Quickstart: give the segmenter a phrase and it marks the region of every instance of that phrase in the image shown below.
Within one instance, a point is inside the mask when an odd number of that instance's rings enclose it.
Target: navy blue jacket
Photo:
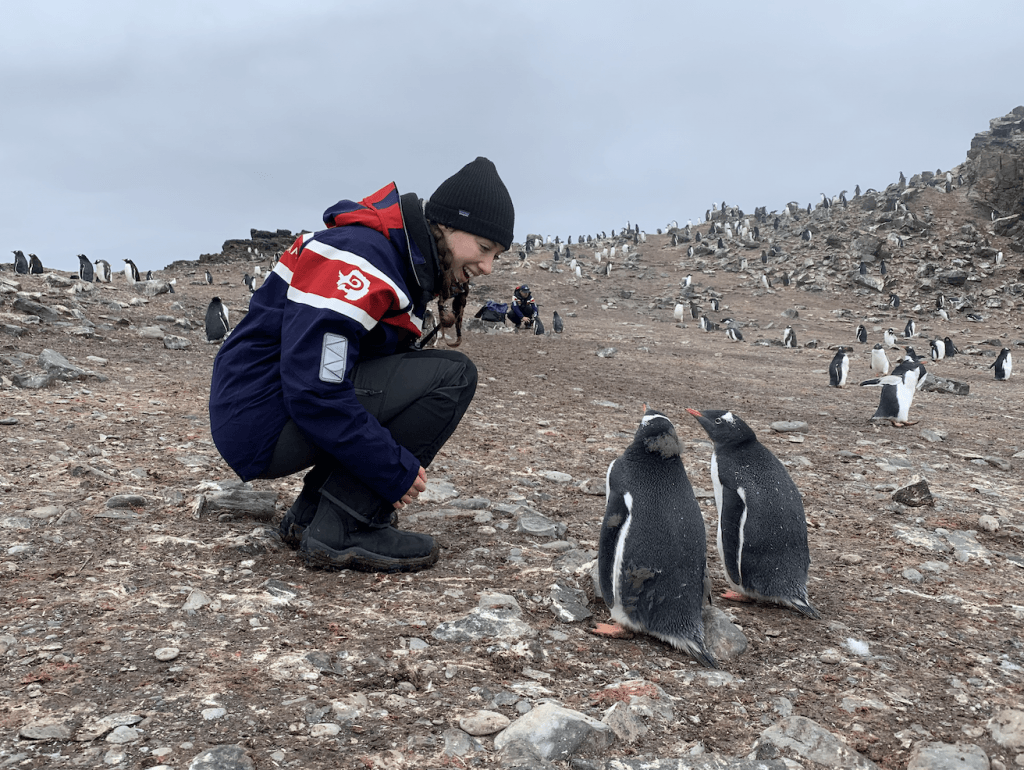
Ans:
[[[228,336],[214,362],[210,399],[210,420],[213,439],[222,456],[244,481],[258,477],[267,467],[283,427],[291,418],[310,441],[331,454],[347,469],[390,502],[398,501],[418,477],[419,461],[370,415],[357,400],[349,375],[354,363],[400,352],[422,333],[422,319],[436,281],[437,258],[418,199],[413,195],[400,196],[393,183],[360,202],[340,201],[323,215],[329,229],[299,236],[251,298],[248,314]]]

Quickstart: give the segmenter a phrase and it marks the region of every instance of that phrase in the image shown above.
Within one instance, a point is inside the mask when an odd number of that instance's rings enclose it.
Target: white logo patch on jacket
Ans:
[[[346,300],[351,301],[355,301],[363,297],[369,292],[370,286],[370,281],[362,272],[357,269],[353,269],[347,276],[342,270],[339,274],[337,286],[338,290],[344,292]]]

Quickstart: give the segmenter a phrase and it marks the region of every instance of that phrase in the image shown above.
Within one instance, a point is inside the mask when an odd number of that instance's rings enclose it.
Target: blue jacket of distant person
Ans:
[[[413,193],[400,196],[394,182],[360,202],[342,200],[324,212],[325,230],[298,236],[250,301],[249,311],[225,341],[214,361],[209,407],[212,438],[223,457],[243,481],[258,477],[268,466],[283,427],[291,418],[310,441],[324,449],[388,501],[400,498],[416,479],[420,464],[358,401],[349,374],[355,363],[404,351],[421,334],[424,314],[438,280],[438,255],[419,200]]]

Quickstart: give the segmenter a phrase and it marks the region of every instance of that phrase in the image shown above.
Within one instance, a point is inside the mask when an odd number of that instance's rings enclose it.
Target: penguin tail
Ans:
[[[721,668],[715,657],[704,646],[702,642],[687,640],[682,640],[681,648],[691,655],[696,661],[706,668],[715,669]]]
[[[806,597],[788,597],[782,601],[785,605],[796,610],[805,616],[812,619],[819,620],[821,616],[817,609],[812,605]]]

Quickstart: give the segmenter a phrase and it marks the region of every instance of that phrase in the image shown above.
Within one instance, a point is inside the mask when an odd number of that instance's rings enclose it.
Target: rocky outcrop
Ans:
[[[966,176],[970,184],[969,199],[992,209],[997,218],[1024,213],[1024,106],[1019,106],[1007,115],[990,121],[990,130],[979,133],[973,138],[966,165]]]

